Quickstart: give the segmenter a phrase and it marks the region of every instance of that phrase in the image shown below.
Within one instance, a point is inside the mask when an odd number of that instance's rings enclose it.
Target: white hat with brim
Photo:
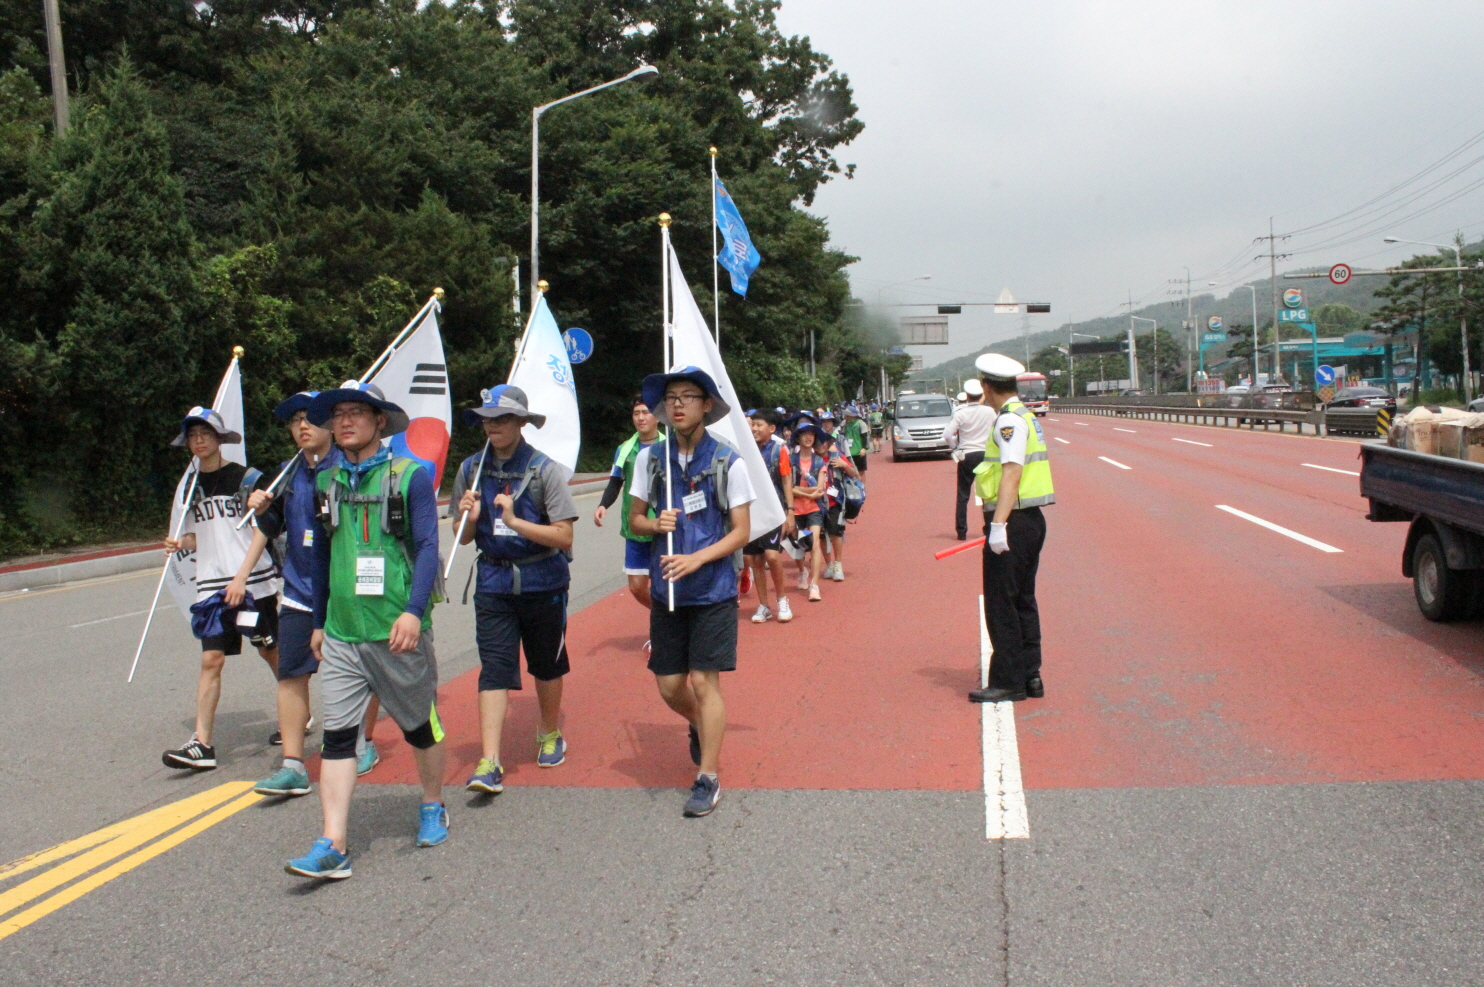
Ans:
[[[470,425],[480,424],[482,420],[511,416],[519,417],[528,421],[536,427],[541,428],[546,421],[546,416],[529,411],[527,396],[521,387],[506,384],[490,389],[486,389],[481,392],[482,404],[478,407],[465,409],[462,416],[464,423]]]
[[[1001,354],[993,353],[984,353],[975,360],[975,367],[984,378],[1000,382],[1014,382],[1019,375],[1026,372],[1025,366],[1017,361]]]
[[[242,437],[239,433],[229,430],[218,412],[213,409],[198,406],[191,409],[182,421],[179,434],[171,443],[172,447],[186,447],[189,428],[193,424],[202,424],[212,429],[222,444],[230,445],[242,442]]]

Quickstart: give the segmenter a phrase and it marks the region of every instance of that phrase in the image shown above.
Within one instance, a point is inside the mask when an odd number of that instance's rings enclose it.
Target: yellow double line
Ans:
[[[112,880],[193,837],[261,799],[250,782],[231,782],[0,866],[0,884],[31,870],[50,868],[0,894],[0,940],[11,935]],[[63,890],[43,898],[59,888]]]

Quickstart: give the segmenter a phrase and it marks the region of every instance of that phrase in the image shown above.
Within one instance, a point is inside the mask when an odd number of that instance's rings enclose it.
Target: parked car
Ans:
[[[941,434],[952,419],[953,408],[949,398],[941,395],[924,394],[899,397],[895,404],[891,426],[892,451],[894,462],[914,456],[930,455],[947,456],[951,450]]]
[[[1385,408],[1395,411],[1397,404],[1396,398],[1383,389],[1369,386],[1353,386],[1339,389],[1331,400],[1325,405],[1326,409],[1339,408]]]
[[[1231,395],[1244,395],[1250,392],[1250,385],[1238,384],[1226,387],[1223,393]]]

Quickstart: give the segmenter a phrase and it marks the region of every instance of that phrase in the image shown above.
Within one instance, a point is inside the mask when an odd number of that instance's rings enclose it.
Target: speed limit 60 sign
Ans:
[[[1328,275],[1331,282],[1337,285],[1342,285],[1348,282],[1352,275],[1351,269],[1348,265],[1341,263],[1331,267]]]

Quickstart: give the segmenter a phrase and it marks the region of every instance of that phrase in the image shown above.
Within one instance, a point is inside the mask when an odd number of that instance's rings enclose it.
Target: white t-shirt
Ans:
[[[994,425],[993,439],[998,447],[1001,465],[1010,464],[1024,465],[1029,428],[1024,418],[1018,414],[1003,412],[997,418]]]
[[[739,454],[727,470],[727,493],[732,508],[752,503],[756,496],[745,464]],[[649,501],[649,462],[652,450],[659,449],[662,456],[665,445],[661,442],[641,449],[635,461],[633,480],[629,491],[631,496],[641,501]],[[673,477],[674,488],[673,493],[676,509],[680,508],[683,493],[680,477]],[[689,466],[691,456],[682,453],[678,457],[682,466]],[[658,505],[659,509],[665,509],[666,505],[663,490],[661,490]]]

